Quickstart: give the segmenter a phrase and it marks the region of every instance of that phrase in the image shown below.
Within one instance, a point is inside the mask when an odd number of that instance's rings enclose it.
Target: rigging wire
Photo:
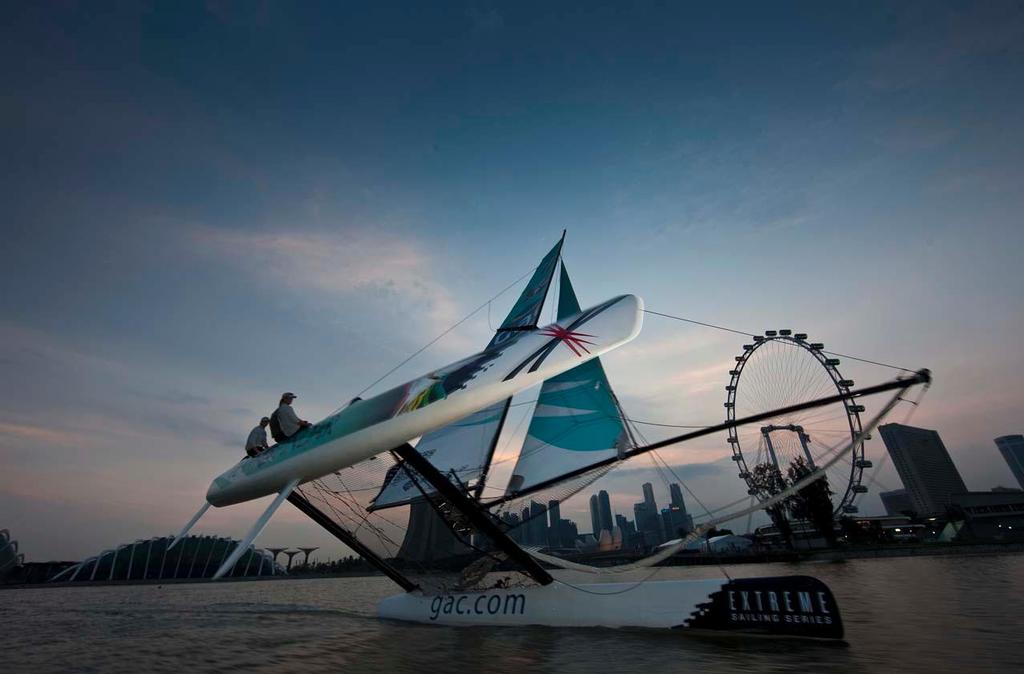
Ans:
[[[533,267],[499,292],[458,321],[450,326],[431,340],[358,392],[354,397],[359,397],[372,388],[427,349],[486,307],[489,308],[490,304],[535,271],[537,267]],[[343,408],[339,407],[333,414]]]
[[[644,313],[650,314],[670,319],[702,326],[741,335],[753,338],[753,337],[762,336],[756,333],[747,332],[727,327],[669,314],[648,309],[643,309]],[[914,370],[908,368],[840,353],[833,351],[823,350],[822,353],[838,357],[866,363],[905,372],[914,372]]]

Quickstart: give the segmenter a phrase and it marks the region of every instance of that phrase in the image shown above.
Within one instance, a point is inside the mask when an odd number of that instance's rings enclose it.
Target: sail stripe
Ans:
[[[587,415],[593,413],[593,410],[559,405],[546,404],[537,406],[534,411],[534,417],[551,417],[574,416]]]

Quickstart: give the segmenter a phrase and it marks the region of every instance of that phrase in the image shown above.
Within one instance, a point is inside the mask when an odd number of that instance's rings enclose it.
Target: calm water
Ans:
[[[822,578],[834,589],[847,629],[847,645],[770,638],[696,637],[674,631],[520,628],[462,628],[384,623],[374,618],[376,600],[395,591],[388,580],[373,578],[150,586],[56,588],[0,591],[0,671],[223,671],[243,667],[251,671],[304,670],[429,672],[440,671],[530,672],[665,671],[736,672],[860,672],[1021,671],[1022,619],[1019,606],[1024,597],[1024,557],[1009,555],[860,560],[837,564],[786,564],[728,567],[733,576],[807,574]],[[717,576],[715,567],[664,569],[656,577],[668,579]]]

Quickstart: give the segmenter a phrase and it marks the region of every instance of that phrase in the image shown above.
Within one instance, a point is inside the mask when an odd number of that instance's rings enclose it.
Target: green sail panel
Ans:
[[[442,473],[473,489],[479,494],[506,416],[510,399],[505,399],[467,417],[423,436],[415,448]],[[519,330],[535,328],[556,268],[562,245],[561,239],[541,261],[526,287],[490,342],[488,348],[500,346],[504,340],[515,336]],[[371,505],[373,510],[406,504],[434,491],[426,481],[401,464],[397,464],[385,478],[384,484]]]
[[[509,494],[531,486],[601,461],[630,446],[629,438],[613,393],[599,359],[595,359],[546,381],[542,386],[526,437],[509,485]],[[559,319],[579,312],[580,308],[563,262],[561,271],[558,310]]]
[[[558,242],[541,261],[524,290],[488,345],[488,348],[500,345],[503,340],[518,330],[535,328],[559,259],[564,236],[563,239]]]

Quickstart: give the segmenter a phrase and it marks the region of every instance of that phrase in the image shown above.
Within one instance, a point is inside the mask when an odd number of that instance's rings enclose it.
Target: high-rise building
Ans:
[[[620,513],[615,515],[616,526],[622,530],[624,541],[629,542],[633,540],[636,534],[636,528],[633,522]]]
[[[885,492],[880,492],[879,495],[888,516],[898,516],[915,510],[910,497],[906,489],[899,489]]]
[[[653,493],[653,488],[651,483],[644,483],[642,486],[644,497],[644,501],[649,511],[656,514],[658,511]]]
[[[547,538],[549,547],[563,547],[560,522],[561,520],[560,513],[560,504],[558,500],[550,500],[548,504],[548,521]]]
[[[548,526],[545,506],[532,500],[530,503],[530,520],[527,526],[530,532],[529,541],[531,545],[544,546],[548,544],[548,539],[547,530]]]
[[[681,512],[681,517],[680,526],[687,532],[693,531],[693,517],[689,515],[686,508],[682,490],[678,483],[672,483],[670,486],[671,506],[678,507]]]
[[[963,493],[967,490],[937,431],[898,424],[879,425],[879,431],[901,478],[909,494],[914,511],[921,516],[945,515],[953,494]]]
[[[683,537],[692,530],[692,518],[686,514],[684,510],[675,505],[671,505],[661,510],[662,525],[665,538],[669,540]]]
[[[590,508],[590,514],[592,526],[592,532],[596,540],[599,537],[601,529],[601,521],[599,509],[598,494],[593,494],[590,498],[589,504]]]
[[[660,516],[658,512],[649,510],[646,501],[633,504],[637,530],[643,537],[643,541],[645,545],[650,546],[658,545],[665,540],[662,533],[662,525]]]
[[[684,514],[687,512],[681,486],[677,483],[672,483],[670,486],[670,494],[671,498],[670,501],[671,505],[676,506],[681,509]]]
[[[523,530],[520,526],[520,516],[516,513],[506,512],[501,515],[502,520],[505,524],[509,537],[514,541],[521,544],[523,543]]]
[[[614,527],[614,522],[611,511],[609,494],[606,490],[601,490],[598,495],[599,503],[600,526],[602,530],[607,530],[611,531]]]
[[[995,438],[995,443],[1021,487],[1024,488],[1024,435],[1008,435]]]
[[[561,519],[559,523],[560,541],[560,547],[571,548],[575,547],[578,535],[577,525],[572,520],[566,519]]]

